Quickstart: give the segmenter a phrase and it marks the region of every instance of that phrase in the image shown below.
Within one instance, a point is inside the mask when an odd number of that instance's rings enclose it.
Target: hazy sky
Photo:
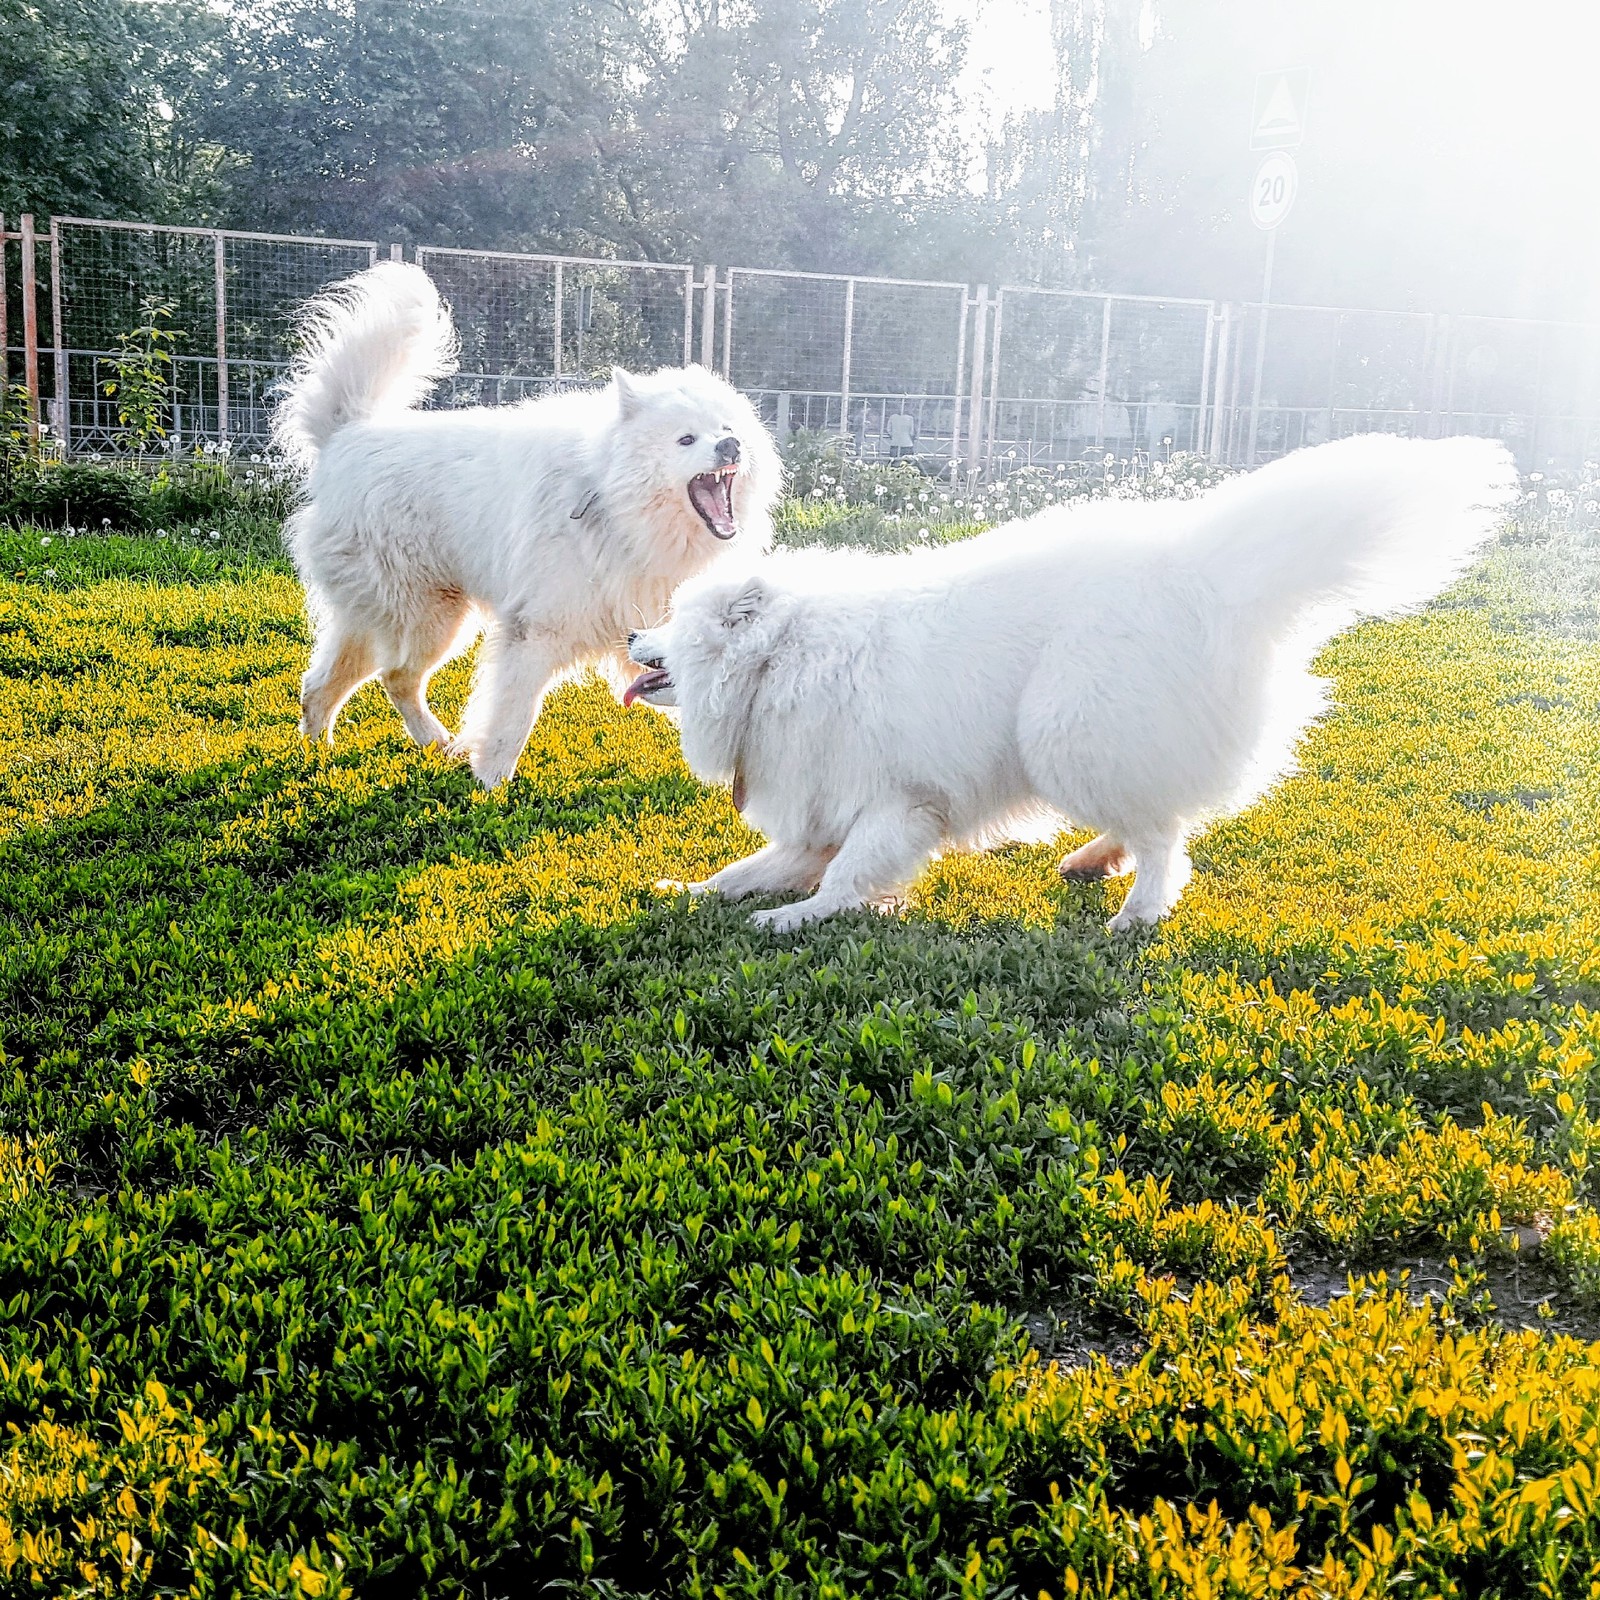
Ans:
[[[1054,65],[1049,26],[1049,0],[946,0],[946,15],[970,24],[967,66],[961,85],[974,133],[980,134],[1009,112],[1041,108],[1050,104],[1054,91]]]

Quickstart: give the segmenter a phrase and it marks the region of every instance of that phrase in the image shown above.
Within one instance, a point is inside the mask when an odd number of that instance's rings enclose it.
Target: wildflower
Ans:
[[[214,529],[209,531],[209,538],[214,541],[219,540],[221,536],[219,530]]]
[[[51,536],[43,536],[40,541],[41,547],[48,546],[52,541]]]
[[[111,526],[111,520],[108,516],[102,519],[102,527],[108,530]]]
[[[54,567],[44,568],[43,577],[52,579],[57,576],[57,571]]]

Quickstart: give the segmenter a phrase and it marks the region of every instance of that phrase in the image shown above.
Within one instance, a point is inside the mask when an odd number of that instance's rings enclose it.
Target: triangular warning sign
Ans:
[[[1291,147],[1299,144],[1303,137],[1306,93],[1310,74],[1305,68],[1262,74],[1257,78],[1251,131],[1250,148],[1256,150]]]

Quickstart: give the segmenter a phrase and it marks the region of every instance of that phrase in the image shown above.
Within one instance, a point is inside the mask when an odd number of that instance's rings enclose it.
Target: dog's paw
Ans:
[[[708,892],[706,883],[695,883],[669,878],[663,878],[655,881],[654,887],[658,892],[670,894],[686,894],[697,898]]]
[[[1150,933],[1161,921],[1161,914],[1143,912],[1136,910],[1132,912],[1125,906],[1107,922],[1107,931],[1116,934],[1135,934]]]
[[[510,758],[476,755],[471,760],[471,766],[474,776],[482,787],[491,790],[498,788],[515,776],[517,765],[517,757]]]
[[[751,918],[752,924],[769,932],[778,934],[791,932],[816,919],[818,914],[807,909],[805,901],[755,912]]]

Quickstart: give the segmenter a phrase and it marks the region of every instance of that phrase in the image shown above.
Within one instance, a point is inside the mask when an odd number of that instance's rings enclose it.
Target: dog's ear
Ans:
[[[767,589],[759,577],[752,577],[730,597],[723,610],[722,625],[728,629],[740,628],[754,621],[764,608],[768,595]]]
[[[619,414],[625,419],[635,414],[640,407],[642,399],[640,391],[631,374],[619,366],[613,366],[612,371],[612,385],[617,398]]]

